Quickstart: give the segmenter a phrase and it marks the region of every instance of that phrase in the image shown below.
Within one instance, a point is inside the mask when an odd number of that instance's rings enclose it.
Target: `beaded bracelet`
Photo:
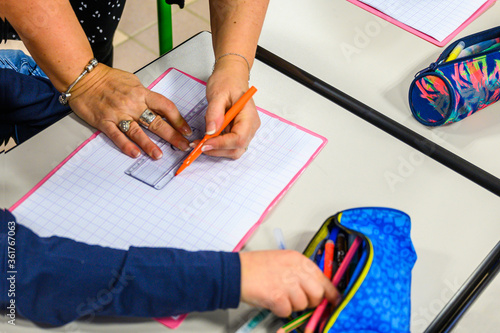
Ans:
[[[89,61],[89,62],[85,67],[83,71],[72,84],[68,87],[67,91],[62,93],[59,97],[59,102],[63,105],[67,105],[69,98],[71,95],[70,91],[85,75],[89,73],[97,66],[98,62],[95,58],[94,58]]]
[[[218,57],[215,61],[213,66],[213,70],[214,70],[217,63],[220,59],[224,57],[229,55],[233,55],[238,56],[244,59],[247,64],[249,75],[248,79],[250,82],[250,67],[249,62],[246,58],[246,57],[240,54],[236,53],[226,53]]]

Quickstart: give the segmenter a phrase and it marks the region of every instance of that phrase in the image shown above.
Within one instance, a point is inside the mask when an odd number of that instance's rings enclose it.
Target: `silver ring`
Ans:
[[[130,128],[130,123],[133,121],[131,120],[123,120],[119,122],[118,126],[120,130],[124,133],[126,133],[128,132]]]
[[[157,115],[148,109],[146,109],[141,115],[139,119],[139,123],[145,127],[148,128],[151,123],[153,122]]]

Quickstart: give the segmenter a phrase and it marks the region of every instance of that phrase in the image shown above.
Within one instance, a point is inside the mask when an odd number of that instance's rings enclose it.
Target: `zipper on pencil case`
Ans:
[[[362,241],[361,246],[363,252],[360,257],[353,272],[355,275],[352,276],[350,281],[347,283],[346,288],[343,292],[343,296],[341,301],[333,311],[329,313],[325,328],[333,326],[340,314],[349,303],[356,293],[367,276],[373,261],[373,245],[367,236],[357,231],[347,228],[341,224],[341,220],[342,212],[335,215],[330,219],[328,221],[328,229],[331,230],[335,228],[342,230],[357,237],[360,237]]]
[[[361,283],[360,279],[364,279],[367,275],[362,272],[369,270],[372,261],[369,256],[373,257],[373,248],[370,241],[367,236],[357,231],[350,229],[346,227],[341,224],[341,219],[342,213],[336,214],[330,224],[337,228],[362,239],[361,246],[363,253],[364,254],[360,256],[360,260],[366,255],[364,261],[359,261],[356,265],[361,265],[363,266],[359,271],[358,275],[352,277],[354,281],[351,280],[347,283],[346,288],[343,292],[344,296],[341,302],[332,314],[338,310],[343,308],[342,303],[348,298],[347,296],[352,292],[356,292],[358,288],[357,287],[354,291],[353,286]]]
[[[332,216],[326,220],[312,239],[306,247],[304,254],[312,260],[314,261],[317,250],[323,246],[327,239],[331,234],[334,228],[338,229],[361,238],[362,240],[362,245],[369,245],[369,239],[363,234],[357,231],[348,228],[344,226],[340,223],[342,212],[340,212]],[[371,248],[367,248],[368,250]]]
[[[366,255],[364,262],[358,262],[357,265],[364,265],[357,275],[352,277],[356,280],[354,281],[349,281],[344,292],[344,297],[336,310],[331,314],[336,313],[337,309],[342,309],[345,305],[342,306],[347,297],[353,290],[353,286],[360,284],[360,278],[363,278],[367,275],[362,273],[369,270],[372,261],[371,257],[373,257],[373,248],[367,236],[357,231],[347,228],[340,223],[342,213],[339,213],[327,219],[320,229],[307,246],[304,254],[314,261],[315,260],[311,254],[316,252],[326,238],[329,238],[334,228],[340,230],[344,231],[344,232],[361,238],[361,245]],[[320,235],[325,228],[328,230],[328,236],[319,238]],[[359,259],[365,256],[362,254]]]
[[[312,239],[306,247],[304,254],[316,263],[315,256],[318,249],[322,247],[333,231],[333,229],[337,229],[349,234],[356,236],[361,238],[363,251],[366,252],[366,258],[365,262],[357,262],[360,264],[365,265],[361,271],[367,270],[368,259],[370,254],[373,250],[370,242],[367,236],[357,231],[348,228],[344,226],[340,223],[342,213],[339,213],[332,216],[326,220]],[[358,274],[360,275],[353,277],[357,280],[353,282],[350,281],[347,285],[347,287],[351,286],[359,282],[358,279],[362,274]],[[350,291],[350,289],[346,289],[345,292],[346,296]]]
[[[339,212],[326,220],[306,247],[304,254],[314,261],[315,254],[320,247],[321,247],[334,231],[332,229],[337,229],[353,236],[360,237],[362,241],[360,246],[363,252],[360,256],[353,273],[356,273],[351,278],[351,279],[346,285],[346,289],[342,292],[343,296],[342,300],[333,311],[334,312],[329,313],[327,322],[331,321],[335,322],[339,314],[347,305],[357,291],[367,275],[373,260],[373,246],[367,236],[359,232],[346,227],[340,223],[342,214],[342,212]],[[303,332],[300,328],[296,331]],[[361,268],[357,267],[362,264]]]
[[[443,60],[441,56],[437,61],[436,61],[432,63],[426,68],[417,72],[414,76],[415,78],[422,74],[423,74],[436,71],[436,69],[457,63],[469,60],[480,56],[484,56],[489,54],[491,53],[500,52],[500,47],[493,49],[486,52],[483,52],[476,54],[469,55],[461,58],[446,62],[440,62]],[[444,60],[447,56],[447,54],[444,58]]]
[[[486,50],[476,54],[469,55],[456,59],[446,62],[444,61],[454,49],[456,45],[462,41],[465,42],[472,39],[478,35],[482,34],[482,32],[476,34],[468,36],[467,38],[456,41],[447,47],[441,54],[436,61],[431,63],[428,67],[417,72],[414,77],[416,77],[422,74],[430,72],[435,72],[438,68],[442,67],[456,63],[466,61],[477,57],[486,55],[494,53],[500,51],[500,47],[487,51]],[[500,38],[500,32],[495,32],[497,33],[491,35],[491,38],[485,37],[482,41],[486,41],[491,39]],[[464,48],[468,47],[481,42],[480,41],[470,44],[466,44]]]

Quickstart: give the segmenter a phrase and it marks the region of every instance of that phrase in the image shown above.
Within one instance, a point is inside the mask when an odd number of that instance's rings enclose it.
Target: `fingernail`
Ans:
[[[213,148],[213,146],[209,145],[204,145],[204,147],[203,145],[201,149],[203,153],[204,152],[214,149]]]
[[[197,146],[194,142],[191,142],[189,145],[189,147],[194,148]]]
[[[161,159],[163,155],[161,151],[162,150],[156,149],[154,149],[152,153],[153,157],[158,160],[159,159]]]
[[[138,150],[134,149],[131,151],[131,153],[133,156],[135,158],[139,157],[141,154],[142,153]]]
[[[188,126],[186,125],[181,128],[181,130],[184,134],[186,136],[191,136],[193,134],[192,129]]]
[[[209,124],[208,122],[206,129],[206,133],[204,134],[211,135],[215,134],[216,130],[216,126],[215,122],[210,122]]]

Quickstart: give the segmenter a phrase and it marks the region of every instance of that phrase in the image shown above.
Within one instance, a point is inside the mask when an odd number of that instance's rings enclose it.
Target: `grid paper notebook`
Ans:
[[[213,250],[230,251],[239,250],[269,211],[284,194],[326,143],[327,139],[258,108],[261,125],[245,154],[239,160],[233,160],[202,155],[190,166],[159,189],[125,173],[137,161],[121,153],[103,133],[96,133],[85,142],[17,203],[12,208],[19,222],[43,237],[57,235],[88,243],[128,250],[130,245],[180,248],[188,250]],[[149,88],[164,95],[175,103],[182,115],[189,115],[205,98],[205,84],[175,69],[169,69]],[[149,160],[150,165],[167,163],[176,152],[167,144],[160,142],[164,155],[160,161]]]
[[[495,0],[397,0],[390,1],[378,0],[347,0],[350,2],[376,15],[381,17],[394,24],[426,40],[439,46],[444,46],[464,28],[495,2]]]

